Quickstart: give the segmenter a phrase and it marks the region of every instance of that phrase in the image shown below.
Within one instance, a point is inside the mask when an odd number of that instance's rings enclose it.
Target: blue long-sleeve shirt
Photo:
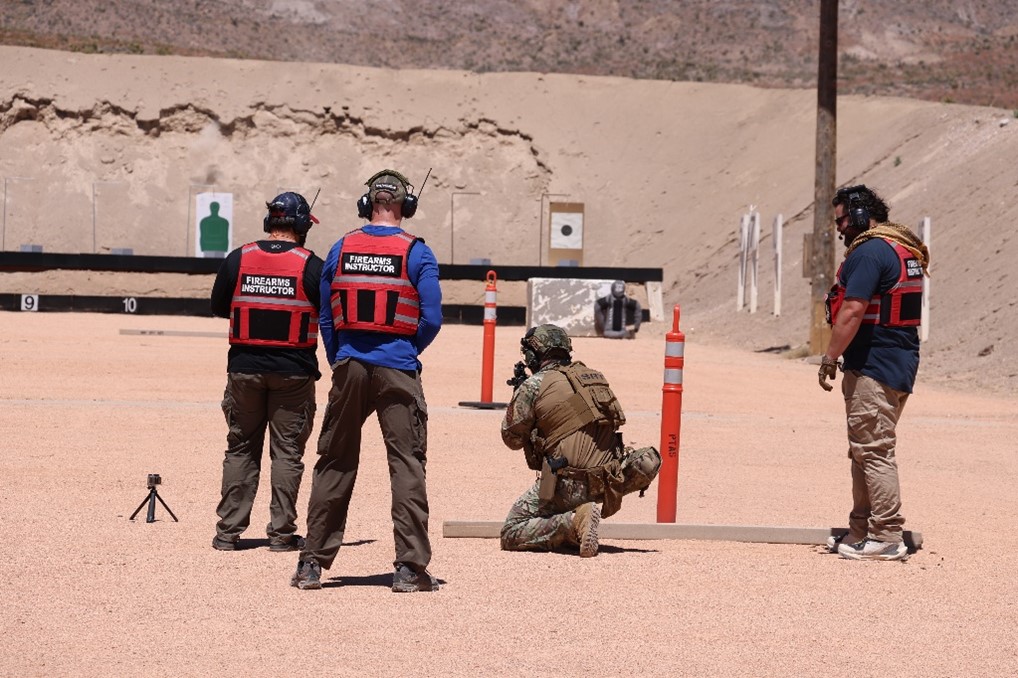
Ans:
[[[419,356],[431,343],[440,331],[442,322],[442,297],[437,259],[430,247],[421,239],[411,247],[407,262],[408,275],[420,298],[420,322],[415,336],[405,336],[376,332],[354,331],[336,331],[331,306],[331,285],[336,275],[339,257],[343,243],[342,238],[334,244],[325,260],[321,280],[321,300],[319,318],[319,330],[329,364],[344,358],[352,358],[371,364],[405,370],[420,370]],[[394,226],[379,226],[368,224],[362,228],[367,235],[384,236],[398,233],[403,230]]]

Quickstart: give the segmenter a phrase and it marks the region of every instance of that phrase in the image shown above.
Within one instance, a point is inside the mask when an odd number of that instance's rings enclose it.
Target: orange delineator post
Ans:
[[[662,463],[658,478],[657,523],[676,522],[676,507],[681,418],[682,387],[682,378],[684,363],[684,335],[679,329],[680,308],[677,304],[674,308],[672,331],[666,334],[662,404],[661,447]]]
[[[483,332],[483,344],[481,386],[481,403],[491,403],[493,398],[493,380],[496,318],[496,304],[497,292],[495,271],[489,270],[487,274],[486,283],[484,305]]]

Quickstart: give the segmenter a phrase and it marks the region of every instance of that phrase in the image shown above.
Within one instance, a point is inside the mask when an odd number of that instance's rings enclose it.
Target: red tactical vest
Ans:
[[[318,309],[309,301],[303,286],[304,270],[311,252],[299,246],[282,252],[272,253],[262,250],[257,243],[250,243],[242,248],[239,273],[231,304],[230,343],[238,345],[287,348],[315,348],[318,336]]]
[[[416,334],[420,318],[420,299],[416,289],[409,279],[407,267],[410,248],[419,238],[404,232],[383,236],[369,235],[360,228],[345,235],[337,264],[337,273],[331,285],[331,304],[335,329],[380,332],[407,336]]]
[[[900,244],[891,240],[885,239],[893,248],[900,261],[900,273],[896,284],[882,294],[876,294],[870,299],[862,320],[863,324],[879,325],[887,327],[912,327],[920,325],[923,282],[923,270],[920,261],[906,248]],[[836,282],[826,297],[826,308],[827,322],[833,325],[845,297],[846,288],[842,283],[841,273],[844,261],[837,271]]]

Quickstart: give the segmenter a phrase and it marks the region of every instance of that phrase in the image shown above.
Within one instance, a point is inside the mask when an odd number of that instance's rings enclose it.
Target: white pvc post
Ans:
[[[749,215],[745,214],[741,217],[739,229],[739,246],[740,250],[739,255],[738,282],[736,311],[741,311],[745,305],[745,289],[749,233]]]
[[[921,308],[920,341],[927,341],[929,334],[930,312],[930,278],[924,275],[923,282],[923,290]],[[922,219],[919,225],[919,236],[923,243],[929,248],[931,243],[931,219],[927,216]]]
[[[779,213],[775,218],[773,225],[773,243],[774,265],[774,307],[773,314],[780,317],[781,309],[782,267],[783,249],[783,215]]]
[[[750,252],[751,264],[750,289],[750,313],[755,313],[757,309],[758,295],[758,274],[759,252],[760,228],[760,216],[758,212],[753,211],[750,218],[751,222]]]

